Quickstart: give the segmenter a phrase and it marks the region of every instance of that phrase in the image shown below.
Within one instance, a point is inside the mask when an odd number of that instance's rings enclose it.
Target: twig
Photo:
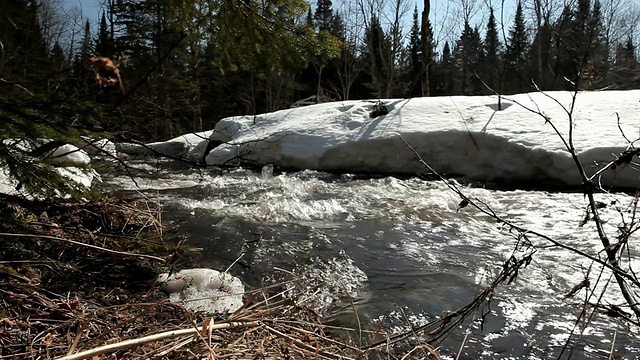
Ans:
[[[321,356],[325,358],[334,359],[349,359],[349,358],[336,354],[331,353],[317,349],[305,343],[298,339],[292,338],[292,337],[277,330],[265,324],[265,328],[270,332],[276,335],[289,341],[295,345],[303,349],[315,352],[316,354]]]
[[[135,339],[128,340],[95,348],[71,355],[67,355],[56,360],[80,360],[85,359],[119,350],[127,349],[150,343],[179,337],[183,336],[196,335],[205,330],[205,326],[200,326],[200,327],[164,332]],[[254,327],[260,324],[258,321],[250,321],[248,322],[231,322],[209,325],[208,328],[215,330],[244,327]]]
[[[18,238],[25,237],[42,239],[53,240],[71,243],[72,244],[110,253],[126,256],[145,258],[166,262],[166,260],[162,258],[150,255],[142,254],[138,254],[118,251],[94,245],[84,243],[68,239],[57,237],[44,235],[26,234],[0,233],[0,237],[5,237]]]
[[[460,347],[455,360],[459,360],[463,350],[469,334],[470,333],[466,332]]]
[[[401,359],[401,360],[412,359],[413,357],[410,358],[409,356],[418,350],[423,350],[424,352],[425,348],[436,360],[441,360],[441,358],[436,350],[432,347],[426,344],[422,344],[424,345],[419,345],[415,347],[408,353],[404,355]]]
[[[362,328],[360,319],[352,297],[349,293],[346,287],[346,286],[343,285],[343,289],[348,298],[353,311],[357,321],[358,328],[358,332],[359,336],[358,335],[359,346],[362,347]]]
[[[617,333],[617,329],[614,329],[614,333],[612,341],[609,355],[608,359],[611,360],[613,359],[614,350]]]

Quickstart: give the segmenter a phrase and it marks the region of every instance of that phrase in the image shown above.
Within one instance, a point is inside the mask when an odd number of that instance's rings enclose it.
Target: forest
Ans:
[[[303,98],[316,102],[345,100],[463,95],[510,94],[540,90],[569,90],[631,89],[640,86],[637,44],[640,5],[629,0],[534,0],[507,2],[467,0],[419,4],[406,0],[305,1],[205,0],[103,0],[97,21],[86,18],[79,9],[68,9],[61,0],[0,0],[0,88],[3,107],[18,103],[36,113],[59,107],[51,117],[60,121],[55,124],[94,131],[109,131],[123,137],[141,140],[163,140],[182,133],[210,129],[222,118],[235,115],[256,114],[290,107]],[[121,87],[95,83],[94,68],[85,61],[94,56],[120,61]],[[21,122],[33,115],[8,113],[4,109],[3,122]],[[26,130],[4,125],[16,137]]]

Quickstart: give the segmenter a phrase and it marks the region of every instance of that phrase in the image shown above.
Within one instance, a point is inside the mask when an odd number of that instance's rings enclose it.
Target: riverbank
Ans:
[[[210,316],[189,310],[179,303],[171,303],[155,282],[157,274],[173,267],[186,250],[165,240],[160,208],[151,203],[129,200],[95,200],[81,203],[49,201],[35,202],[5,196],[0,203],[0,259],[0,291],[3,300],[0,304],[0,359],[43,358],[81,359],[113,354],[125,359],[230,357],[237,358],[312,358],[316,359],[359,358],[380,350],[361,348],[361,340],[377,341],[388,337],[381,328],[374,332],[323,324],[323,319],[306,305],[295,289],[305,288],[291,285],[303,280],[292,278],[245,292],[243,308],[230,315]]]

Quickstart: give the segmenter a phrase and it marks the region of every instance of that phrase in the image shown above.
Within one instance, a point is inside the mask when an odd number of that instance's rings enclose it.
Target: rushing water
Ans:
[[[164,204],[164,218],[174,225],[191,246],[203,247],[197,265],[227,267],[240,258],[231,271],[252,286],[259,286],[259,281],[276,267],[318,280],[322,287],[309,290],[310,302],[321,312],[345,306],[345,291],[357,302],[356,308],[361,320],[372,323],[378,322],[395,331],[408,330],[408,320],[416,327],[469,303],[500,271],[504,262],[513,254],[517,238],[489,217],[469,207],[458,211],[459,197],[441,182],[394,178],[362,179],[347,175],[337,176],[310,171],[272,176],[237,170],[223,175],[184,169],[161,170],[148,164],[137,164],[135,181],[122,173],[105,174],[104,182],[109,189],[147,196]],[[530,265],[522,271],[512,284],[499,286],[485,318],[466,323],[441,344],[445,358],[454,359],[466,335],[461,359],[546,359],[559,357],[586,299],[584,290],[573,297],[565,297],[572,287],[581,282],[592,264],[588,259],[531,237],[538,248]],[[485,203],[502,216],[520,225],[543,232],[566,244],[595,255],[602,249],[591,223],[580,227],[580,222],[585,216],[585,202],[582,194],[490,190],[477,188],[464,188],[465,193]],[[562,358],[585,359],[608,359],[613,344],[615,358],[635,359],[640,352],[638,329],[601,313],[596,313],[587,326],[582,323],[575,329],[573,346],[563,353]],[[610,205],[603,211],[612,235],[632,197],[619,194],[599,196],[598,200]],[[590,301],[595,303],[610,275],[607,271],[597,283],[599,267],[595,266],[591,273],[591,283],[599,290]],[[606,304],[623,304],[613,281],[599,302]],[[346,308],[341,321],[353,321]],[[631,244],[632,257],[638,248]]]

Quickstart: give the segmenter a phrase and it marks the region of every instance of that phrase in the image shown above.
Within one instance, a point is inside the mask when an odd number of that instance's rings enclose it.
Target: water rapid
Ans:
[[[259,286],[261,279],[279,268],[316,280],[314,288],[308,289],[309,301],[318,312],[332,314],[345,324],[354,325],[353,312],[345,294],[355,300],[359,318],[373,325],[382,324],[397,333],[422,324],[467,304],[498,274],[518,243],[517,236],[491,218],[470,207],[458,210],[460,198],[442,182],[395,178],[363,179],[348,175],[338,176],[311,171],[273,175],[268,169],[261,174],[239,169],[223,175],[211,172],[152,166],[137,162],[133,178],[121,171],[103,175],[105,187],[134,196],[141,194],[164,204],[164,219],[173,224],[189,245],[204,248],[198,259],[201,266],[215,264],[225,268],[239,259],[231,270],[252,286]],[[466,335],[462,359],[546,359],[559,357],[570,333],[574,331],[573,346],[564,350],[562,358],[607,359],[613,345],[617,358],[635,358],[640,348],[637,329],[602,313],[597,313],[588,324],[577,320],[585,301],[585,290],[572,297],[564,296],[587,276],[601,298],[588,299],[592,303],[621,304],[622,300],[609,272],[603,273],[586,258],[532,237],[537,250],[530,265],[510,284],[499,287],[490,305],[471,322],[467,322],[442,343],[442,354],[453,360]],[[464,192],[486,204],[497,213],[515,223],[546,234],[563,243],[597,256],[602,248],[592,223],[579,226],[586,214],[584,196],[576,193],[552,193],[540,191],[501,191],[465,186]],[[597,199],[607,206],[603,211],[611,237],[633,197],[622,194],[602,194]],[[631,243],[631,258],[639,248]]]

